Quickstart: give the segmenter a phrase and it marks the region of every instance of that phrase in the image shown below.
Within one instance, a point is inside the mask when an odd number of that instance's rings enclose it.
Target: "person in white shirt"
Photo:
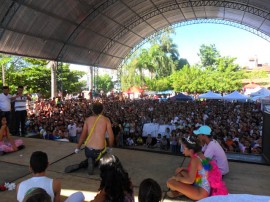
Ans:
[[[70,142],[77,143],[77,127],[73,120],[71,120],[69,125],[68,126],[67,130],[68,129],[69,138]]]
[[[7,86],[3,86],[2,88],[3,92],[4,93],[0,94],[0,107],[1,115],[6,117],[8,127],[11,128],[10,126],[11,118],[11,97],[12,97],[9,93],[9,87]]]
[[[34,187],[38,187],[43,189],[50,195],[52,202],[60,202],[61,182],[59,181],[61,180],[48,178],[46,175],[46,170],[49,164],[47,154],[41,151],[37,151],[32,153],[30,160],[30,168],[33,174],[33,177],[29,179],[23,181],[16,186],[17,198],[18,202],[22,202],[28,190]]]
[[[212,139],[211,133],[211,129],[209,126],[205,125],[202,125],[198,130],[194,130],[193,133],[198,136],[199,139],[204,146],[203,147],[202,151],[204,152],[204,156],[209,158],[215,160],[217,165],[221,172],[223,176],[229,173],[229,167],[227,157],[223,149],[220,145],[216,140]]]
[[[29,179],[23,181],[17,184],[16,188],[17,198],[18,201],[21,202],[25,201],[30,191],[37,188],[40,188],[46,191],[49,196],[50,196],[51,202],[60,202],[61,200],[60,194],[61,192],[61,183],[59,179],[52,179],[46,176],[46,170],[49,166],[48,157],[46,153],[41,151],[37,151],[33,152],[30,158],[30,169],[33,173],[33,177]],[[65,201],[66,202],[80,202],[84,201],[84,196],[82,192],[75,192],[75,193],[69,196]]]

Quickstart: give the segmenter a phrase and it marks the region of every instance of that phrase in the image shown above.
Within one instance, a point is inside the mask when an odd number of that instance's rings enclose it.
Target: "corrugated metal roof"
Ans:
[[[206,19],[211,18],[232,21],[249,26],[270,37],[270,0],[234,0],[230,1],[212,0],[112,0],[66,0],[62,1],[56,0],[1,0],[0,11],[0,52],[67,62],[116,69],[133,47],[152,34],[175,23],[198,19]]]

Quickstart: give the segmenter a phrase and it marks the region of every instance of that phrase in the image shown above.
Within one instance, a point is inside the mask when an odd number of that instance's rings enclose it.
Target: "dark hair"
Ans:
[[[188,136],[187,138],[182,138],[182,143],[189,149],[191,149],[195,152],[193,153],[197,153],[201,151],[202,149],[201,145],[200,144],[198,139],[196,139],[192,136]]]
[[[0,118],[0,128],[2,125],[2,119],[4,118],[8,119],[7,118],[5,115],[1,115]]]
[[[120,202],[125,201],[125,194],[127,193],[131,196],[133,196],[133,191],[131,182],[128,174],[123,168],[121,163],[118,158],[114,155],[110,154],[105,154],[100,160],[100,175],[101,179],[100,190],[104,189],[106,194],[106,202]]]
[[[3,86],[2,89],[9,89],[9,87],[7,86]]]
[[[41,151],[35,151],[37,152],[33,152],[30,159],[30,165],[34,173],[40,173],[45,171],[48,165],[48,159],[47,154]]]
[[[33,188],[32,188],[27,191],[23,200],[23,202],[51,202],[51,198],[50,196],[44,189],[35,187]]]
[[[160,185],[154,180],[150,178],[143,180],[140,185],[139,188],[138,201],[141,202],[157,202],[161,201],[162,197],[162,191]]]
[[[20,85],[20,86],[17,87],[23,89],[24,87]]]
[[[93,110],[94,114],[98,115],[102,113],[103,109],[103,107],[102,103],[98,102],[94,102],[96,103],[93,103],[92,108],[92,112]]]

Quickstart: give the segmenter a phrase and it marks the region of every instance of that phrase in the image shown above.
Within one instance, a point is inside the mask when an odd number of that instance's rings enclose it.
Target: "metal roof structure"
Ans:
[[[116,69],[131,51],[135,47],[150,36],[169,26],[173,26],[177,23],[183,23],[196,20],[204,20],[211,19],[222,20],[246,26],[265,36],[270,37],[270,0],[160,0],[0,0],[0,52],[3,53],[19,55],[78,64]]]

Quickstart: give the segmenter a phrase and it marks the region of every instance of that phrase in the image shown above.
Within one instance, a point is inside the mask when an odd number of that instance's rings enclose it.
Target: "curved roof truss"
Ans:
[[[169,26],[176,27],[190,24],[207,22],[232,25],[237,24],[237,27],[247,30],[269,41],[270,35],[270,0],[262,0],[258,1],[254,0],[179,0],[67,0],[63,1],[55,0],[4,0],[0,7],[0,52],[5,53],[46,59],[79,64],[110,68],[115,69],[125,60],[126,56],[144,42],[147,38]]]

